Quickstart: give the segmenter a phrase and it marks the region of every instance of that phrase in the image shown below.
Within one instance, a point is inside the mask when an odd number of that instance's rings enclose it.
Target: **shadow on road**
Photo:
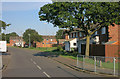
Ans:
[[[58,57],[59,55],[57,53],[53,52],[39,52],[35,54],[32,55],[37,56],[51,57]]]
[[[1,55],[12,55],[9,53],[1,53]]]

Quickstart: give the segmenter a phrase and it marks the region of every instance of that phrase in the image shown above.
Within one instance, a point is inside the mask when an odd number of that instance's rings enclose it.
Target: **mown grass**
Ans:
[[[114,63],[112,62],[101,62],[101,68],[114,69]],[[95,65],[94,64],[94,60],[90,58],[85,58],[84,61],[86,63]],[[60,55],[63,57],[69,58],[77,60],[77,58],[77,57],[64,55]],[[115,69],[118,70],[118,64],[120,64],[120,63],[115,63]],[[78,58],[79,60],[79,61],[83,62],[83,58],[81,57]],[[99,66],[99,64],[100,63],[96,62],[96,65]]]
[[[30,47],[32,48],[28,48],[34,50],[38,50],[42,52],[51,52],[58,49],[56,48],[58,47],[42,47],[38,48]]]

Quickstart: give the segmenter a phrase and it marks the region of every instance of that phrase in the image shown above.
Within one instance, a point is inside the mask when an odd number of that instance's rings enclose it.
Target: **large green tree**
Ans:
[[[59,39],[63,39],[63,34],[64,30],[58,30],[56,33],[56,39],[58,40]]]
[[[16,32],[13,32],[8,34],[2,33],[2,40],[6,40],[8,44],[9,43],[10,43],[9,39],[10,41],[10,37],[19,36]]]
[[[33,46],[33,42],[41,42],[43,40],[41,35],[37,34],[39,33],[37,32],[33,29],[28,29],[24,32],[23,37],[24,41],[28,44],[29,44],[29,33],[30,35],[30,41]]]
[[[12,24],[7,24],[3,21],[0,20],[0,33],[3,28],[5,30],[7,26],[8,26]]]
[[[46,21],[51,23],[55,26],[54,27],[58,26],[60,28],[67,28],[73,31],[75,27],[81,29],[77,31],[83,32],[86,36],[86,50],[85,55],[88,56],[89,56],[89,45],[91,36],[98,30],[102,28],[102,27],[106,27],[110,25],[114,25],[113,23],[119,24],[120,14],[120,3],[114,2],[98,2],[100,3],[94,2],[55,2],[51,4],[47,4],[40,8],[39,15],[40,21]]]

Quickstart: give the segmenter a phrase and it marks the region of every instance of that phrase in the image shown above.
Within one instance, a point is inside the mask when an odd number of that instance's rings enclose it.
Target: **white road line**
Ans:
[[[50,78],[50,76],[45,72],[43,72],[46,76]]]
[[[37,63],[33,61],[34,65],[35,64]]]
[[[37,68],[41,70],[41,67],[37,65],[35,66],[39,67]]]

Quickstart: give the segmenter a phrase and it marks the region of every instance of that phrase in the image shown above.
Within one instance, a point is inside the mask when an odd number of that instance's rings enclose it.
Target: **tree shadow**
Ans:
[[[56,52],[51,52],[47,51],[49,52],[45,51],[47,52],[39,52],[35,54],[32,55],[37,56],[51,57],[58,57],[60,55]]]

